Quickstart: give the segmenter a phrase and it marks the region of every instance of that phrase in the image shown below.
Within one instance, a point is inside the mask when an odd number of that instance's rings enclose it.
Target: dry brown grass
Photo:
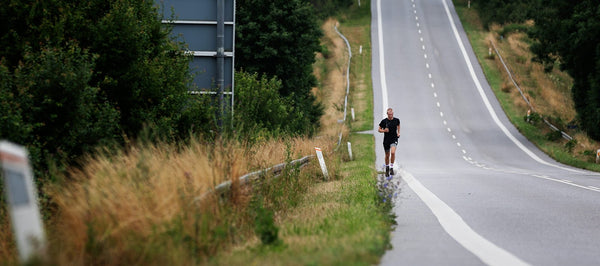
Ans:
[[[141,257],[154,255],[144,253],[153,251],[152,245],[145,247],[144,242],[161,242],[160,237],[169,231],[172,224],[191,210],[201,211],[194,203],[195,199],[226,180],[235,180],[248,172],[314,153],[314,147],[321,147],[326,153],[333,150],[333,138],[323,137],[319,139],[295,138],[265,141],[250,147],[242,143],[232,142],[220,142],[209,144],[196,139],[182,148],[170,144],[136,145],[116,154],[107,152],[88,158],[83,169],[70,171],[71,180],[60,186],[49,188],[48,192],[54,200],[58,210],[50,228],[53,250],[60,251],[54,259],[59,264],[87,264],[90,258],[96,258],[90,252],[90,241],[102,254],[103,263],[109,264],[134,261],[131,254],[136,254]],[[214,217],[219,210],[210,200],[201,203],[211,207],[202,211],[211,212]],[[193,222],[188,219],[183,226],[192,232],[194,227]],[[241,207],[248,203],[246,198],[237,200]],[[189,257],[183,256],[179,262],[188,262]],[[160,257],[166,261],[173,261],[172,258]],[[173,250],[182,249],[176,246]]]
[[[497,33],[501,27],[498,25],[492,25],[487,40],[495,43],[504,59],[508,64],[513,74],[513,76],[536,111],[544,116],[552,116],[559,117],[566,122],[572,121],[576,116],[573,102],[570,96],[570,89],[572,85],[572,79],[566,74],[555,69],[549,73],[544,72],[543,65],[532,61],[533,57],[525,40],[527,37],[525,33],[513,33],[499,41],[499,37]],[[526,113],[527,107],[518,91],[510,82],[508,76],[505,71],[502,71],[506,86],[512,87],[510,89],[502,90],[506,92],[510,91],[514,105],[521,107]],[[498,68],[504,70],[499,59],[495,58]]]
[[[346,76],[345,72],[347,68],[348,54],[346,50],[346,46],[344,42],[335,31],[334,27],[338,22],[333,19],[329,19],[323,24],[322,28],[324,35],[322,42],[327,45],[330,54],[329,58],[323,58],[326,71],[326,77],[319,77],[321,82],[321,88],[317,94],[318,100],[322,102],[325,106],[324,114],[320,121],[322,125],[330,125],[337,124],[338,119],[343,119],[343,114],[344,100],[346,89]],[[322,71],[315,70],[316,73],[321,73]],[[325,128],[326,131],[331,129]],[[330,133],[323,132],[329,135]]]
[[[497,32],[501,31],[502,27],[498,25],[492,25],[486,39],[486,43],[494,42],[513,73],[513,77],[519,85],[537,113],[546,118],[558,118],[565,124],[556,126],[564,128],[566,124],[576,120],[577,115],[571,95],[573,80],[569,75],[555,68],[549,72],[545,72],[541,64],[533,61],[533,56],[529,49],[528,38],[527,34],[515,32],[501,39]],[[529,108],[518,91],[510,81],[508,76],[499,59],[495,56],[495,62],[503,77],[503,92],[509,94],[512,100],[512,105],[516,107],[519,112],[525,114]],[[572,154],[579,157],[585,151],[595,150],[599,143],[591,139],[584,133],[577,131],[572,131],[566,130],[577,142]],[[531,25],[530,21],[525,24]]]

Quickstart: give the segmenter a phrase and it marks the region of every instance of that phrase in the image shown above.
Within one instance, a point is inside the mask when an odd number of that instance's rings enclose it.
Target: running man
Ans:
[[[394,175],[393,166],[395,160],[395,156],[396,148],[400,134],[400,119],[393,117],[393,109],[388,107],[387,112],[387,118],[385,118],[380,122],[378,132],[384,133],[383,147],[385,151],[385,160],[386,176]]]

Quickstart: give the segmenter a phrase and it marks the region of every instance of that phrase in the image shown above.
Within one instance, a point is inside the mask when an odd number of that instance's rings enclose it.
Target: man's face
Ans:
[[[389,110],[388,112],[387,110],[387,115],[388,119],[391,119],[389,120],[393,119],[393,111]]]

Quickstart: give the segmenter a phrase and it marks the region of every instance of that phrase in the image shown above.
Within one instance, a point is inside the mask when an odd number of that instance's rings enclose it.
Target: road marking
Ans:
[[[377,0],[377,16],[378,34],[379,54],[380,80],[382,92],[383,104],[382,108],[383,108],[382,114],[385,114],[388,107],[388,99],[386,79],[385,70],[384,52],[383,35],[382,30],[381,7],[381,0]]]
[[[471,252],[485,263],[489,265],[528,265],[528,264],[505,250],[497,246],[474,231],[456,212],[419,182],[416,178],[403,169],[400,169],[402,178],[408,185],[419,197],[435,215],[439,222],[446,232],[465,248]]]
[[[426,68],[429,69],[430,67],[430,66],[427,62],[426,64]]]

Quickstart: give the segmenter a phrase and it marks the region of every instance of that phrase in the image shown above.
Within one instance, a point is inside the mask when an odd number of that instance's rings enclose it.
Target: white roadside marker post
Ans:
[[[24,147],[2,140],[0,143],[0,162],[4,184],[4,189],[6,196],[16,242],[21,262],[25,262],[36,255],[41,256],[45,246],[45,235],[38,205],[36,190],[34,186],[32,170],[28,158],[28,152]]]
[[[315,147],[316,152],[322,171],[325,178],[325,180],[329,180],[328,173],[325,163],[323,155],[321,149],[317,147]]]
[[[349,155],[350,160],[352,161],[353,159],[353,155],[352,151],[351,144],[350,142],[347,142],[348,149]]]

